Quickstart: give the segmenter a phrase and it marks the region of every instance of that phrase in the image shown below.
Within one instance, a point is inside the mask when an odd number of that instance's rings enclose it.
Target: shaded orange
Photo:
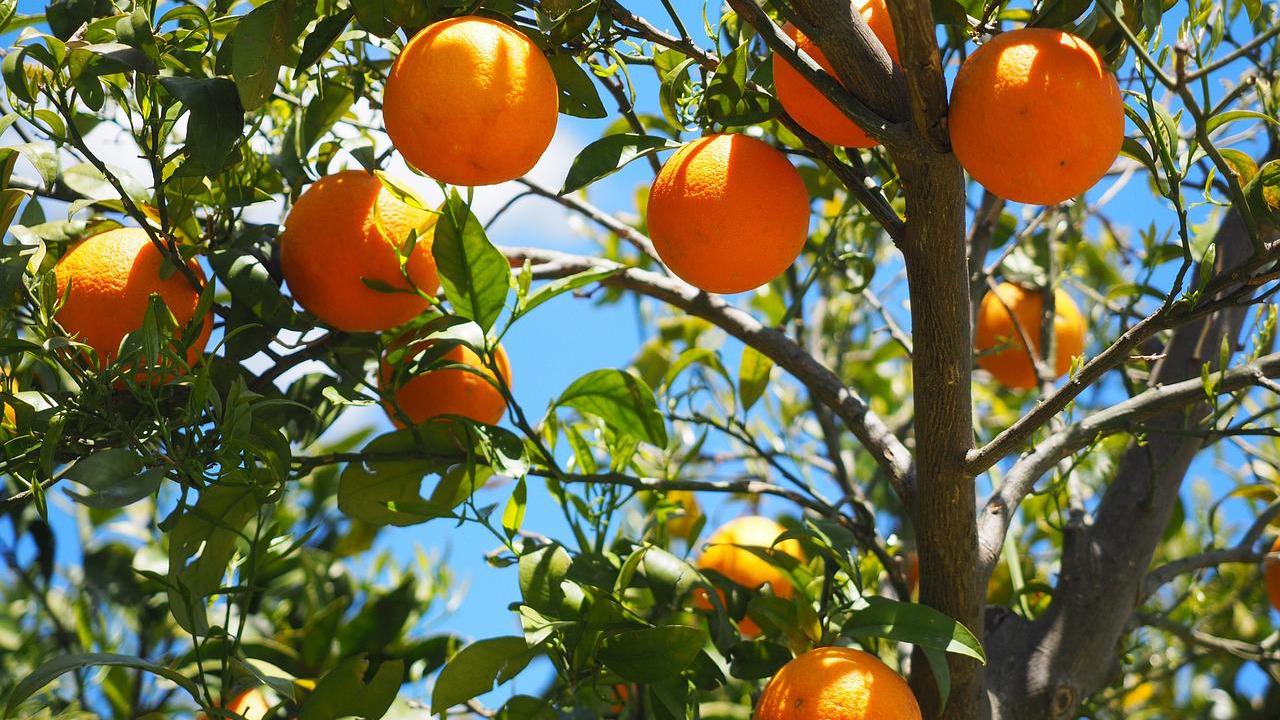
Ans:
[[[165,275],[166,258],[142,228],[117,228],[88,238],[70,248],[56,264],[54,270],[59,296],[66,296],[65,302],[57,311],[56,318],[67,333],[96,350],[100,367],[105,367],[114,360],[126,335],[142,328],[152,294],[158,294],[178,323],[175,338],[192,321],[200,296],[183,274],[172,269]],[[213,319],[211,311],[202,320],[202,329],[197,339],[185,349],[188,366],[198,362],[212,331]],[[188,265],[201,280],[204,274],[193,260]]]
[[[1264,561],[1264,584],[1268,598],[1273,608],[1280,611],[1280,560],[1268,559]],[[1280,537],[1275,542],[1270,549],[1270,553],[1280,553]]]
[[[420,314],[430,303],[413,289],[434,296],[439,286],[431,245],[436,215],[404,203],[387,190],[376,176],[362,171],[346,171],[323,177],[305,190],[288,214],[280,237],[282,270],[291,294],[301,306],[332,327],[349,332],[381,331],[403,324]],[[399,249],[415,229],[420,234],[405,266],[413,288],[401,271]],[[367,285],[362,278],[394,288],[397,292],[385,292]]]
[[[247,720],[264,720],[272,706],[268,701],[265,695],[258,688],[252,688],[241,693],[232,699],[230,703],[226,705],[225,709],[238,714]],[[197,717],[201,720],[207,720],[206,714],[200,712]]]
[[[842,112],[813,85],[805,79],[793,65],[775,55],[773,66],[773,79],[778,100],[789,115],[808,131],[829,144],[861,148],[872,147],[879,144]],[[854,5],[895,62],[899,59],[897,45],[888,10],[884,0],[854,0]],[[831,64],[814,42],[789,23],[783,28],[788,36],[828,74],[835,75]]]
[[[745,548],[752,547],[780,551],[801,561],[805,558],[798,540],[789,539],[775,545],[775,540],[787,530],[773,519],[760,516],[742,516],[727,523],[716,530],[708,539],[706,548],[697,561],[697,568],[714,570],[736,584],[755,591],[767,583],[779,598],[792,598],[794,589],[786,573]],[[759,627],[748,617],[739,622],[739,630],[745,637],[753,637],[759,634]],[[704,589],[694,593],[694,604],[701,609],[713,609]]]
[[[768,683],[756,707],[754,720],[920,720],[922,716],[919,706],[906,681],[896,672],[874,655],[856,649],[841,647],[823,647],[806,652],[784,665]]]
[[[459,345],[446,352],[441,363],[466,365],[476,372],[456,368],[445,368],[434,370],[409,378],[398,388],[394,388],[394,397],[401,410],[416,424],[444,415],[460,415],[485,424],[497,424],[506,412],[506,403],[500,391],[489,382],[496,377],[476,353],[466,346]],[[500,345],[493,351],[497,368],[507,387],[511,386],[511,369],[506,351]],[[394,380],[394,368],[383,358],[380,371],[380,388],[384,393],[392,390],[391,385]],[[422,343],[417,353],[407,353],[404,362],[409,362],[428,347],[430,343]],[[388,405],[387,414],[398,427],[403,425]]]
[[[957,158],[972,177],[996,195],[1015,201],[1038,204],[1056,204],[1084,193],[1104,176],[1120,151],[1124,136],[1123,100],[1115,78],[1085,39],[1049,28],[1027,28],[1003,33],[984,44],[965,61],[956,77],[951,96],[949,122],[952,145]]]
[[[691,284],[708,292],[733,293],[749,290],[769,282],[794,262],[808,238],[809,197],[799,174],[783,154],[761,141],[741,134],[716,134],[697,139],[681,147],[664,165],[651,188],[648,205],[648,227],[656,252],[671,271]]]
[[[1043,315],[1043,293],[1006,282],[997,286],[996,292],[988,291],[981,301],[976,321],[975,346],[979,353],[978,365],[989,372],[1003,385],[1013,388],[1035,388],[1039,383],[1020,331],[1028,336],[1038,357],[1040,352]],[[1054,368],[1055,377],[1061,377],[1070,367],[1073,358],[1083,352],[1085,341],[1085,321],[1074,301],[1063,290],[1056,290],[1054,328],[1055,363]],[[998,347],[1004,350],[986,352]]]
[[[390,71],[383,98],[384,126],[394,146],[410,164],[438,181],[463,186],[489,185],[515,179],[531,170],[551,142],[558,120],[559,91],[551,66],[537,46],[520,31],[495,20],[479,17],[458,17],[434,23],[416,34],[401,51]]]

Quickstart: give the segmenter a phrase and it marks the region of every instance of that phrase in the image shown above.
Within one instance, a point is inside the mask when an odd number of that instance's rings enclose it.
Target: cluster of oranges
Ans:
[[[955,155],[976,179],[1004,198],[1054,204],[1079,194],[1103,176],[1123,140],[1123,108],[1116,82],[1087,43],[1060,30],[1024,29],[1005,33],[986,43],[965,62],[955,80],[949,121]],[[539,48],[519,30],[486,17],[458,17],[434,23],[414,36],[393,63],[382,100],[385,128],[393,144],[410,164],[443,183],[472,186],[510,181],[529,171],[549,146],[557,121],[559,91],[550,64]],[[739,293],[766,283],[790,266],[804,247],[809,226],[809,196],[798,172],[781,151],[744,134],[712,134],[686,144],[665,163],[650,189],[647,223],[656,251],[672,272],[704,291]],[[369,174],[342,171],[311,184],[288,213],[280,239],[283,276],[298,303],[336,330],[376,333],[399,326],[424,312],[440,286],[430,248],[436,215],[401,201]],[[68,252],[55,268],[60,293],[72,288],[57,317],[65,329],[96,350],[103,366],[111,360],[125,335],[141,326],[151,294],[159,294],[180,325],[191,322],[199,300],[183,274],[161,272],[165,259],[141,229],[119,229],[89,238]],[[983,300],[977,331],[981,365],[1010,387],[1034,387],[1037,378],[1025,340],[1039,350],[1040,296],[1011,287]],[[496,423],[505,406],[493,371],[471,351],[459,347],[446,359],[473,369],[443,368],[431,380],[416,377],[392,390],[412,421],[450,412]],[[784,61],[773,65],[778,100],[800,124],[828,143],[867,148],[876,143]],[[1083,323],[1069,298],[1060,295],[1054,370],[1060,374],[1081,347]],[[884,0],[859,0],[860,11],[893,58],[898,53]],[[212,330],[212,316],[205,316],[197,340],[186,349],[188,362],[196,362]],[[788,25],[788,34],[825,69],[830,63],[807,37]],[[498,352],[498,373],[509,376],[504,354]],[[384,384],[395,376],[385,365],[379,376]],[[415,243],[402,264],[404,243]]]
[[[830,718],[834,720],[873,720],[880,718],[919,720],[921,711],[907,683],[885,663],[872,654],[848,647],[821,647],[802,654],[788,662],[772,678],[757,702],[754,715],[757,720],[800,720],[806,718]],[[708,546],[696,562],[701,570],[713,570],[738,585],[754,590],[768,584],[777,597],[791,598],[794,590],[787,574],[749,549],[770,549],[803,561],[804,555],[799,543],[793,539],[779,540],[786,529],[771,518],[760,516],[743,516],[730,521],[711,534]],[[739,630],[744,637],[755,637],[761,631],[748,617],[739,622]],[[699,607],[710,609],[711,603],[704,593],[694,598]]]
[[[384,120],[389,137],[408,162],[435,179],[455,185],[486,185],[516,178],[530,170],[549,144],[557,122],[559,94],[549,62],[526,36],[505,24],[485,18],[466,17],[437,22],[414,36],[392,67],[383,98]],[[279,241],[282,273],[296,302],[331,327],[346,332],[382,332],[402,325],[426,312],[440,287],[431,247],[437,215],[399,199],[373,175],[352,170],[327,176],[310,185],[289,211]],[[141,228],[124,228],[92,236],[71,249],[54,268],[59,292],[67,298],[56,317],[65,330],[95,350],[103,367],[113,360],[124,337],[141,327],[152,294],[159,294],[181,327],[193,321],[199,294],[182,274],[162,272],[165,257]],[[448,413],[491,424],[500,421],[507,405],[498,384],[510,385],[511,368],[502,347],[495,348],[492,363],[497,372],[468,347],[458,345],[438,361],[449,366],[397,382],[397,374],[384,357],[378,377],[383,390],[396,400],[387,412],[417,422]],[[185,350],[188,365],[197,362],[213,330],[212,314],[200,318],[201,334]],[[412,342],[405,364],[424,354],[430,344],[407,337],[392,343],[392,350]],[[193,261],[191,271],[203,281],[201,270]]]

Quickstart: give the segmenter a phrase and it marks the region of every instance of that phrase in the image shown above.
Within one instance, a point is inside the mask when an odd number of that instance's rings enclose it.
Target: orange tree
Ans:
[[[405,718],[429,712],[400,696],[431,696],[430,713],[518,718],[852,718],[1277,717],[1280,658],[1268,600],[1280,603],[1280,566],[1268,561],[1280,479],[1275,293],[1277,286],[1277,6],[1257,1],[729,0],[728,5],[587,0],[268,0],[258,3],[0,2],[4,86],[0,180],[3,426],[0,430],[0,704],[5,717]],[[526,372],[501,349],[507,331],[554,297],[571,293],[607,304],[641,300],[648,339],[631,367],[591,370],[535,411],[516,402],[510,387]],[[511,634],[469,639],[419,630],[449,591],[448,569],[371,549],[386,526],[471,523],[492,534],[490,562],[519,577]],[[491,244],[468,187],[506,182],[580,217],[572,228],[599,250],[588,255]],[[602,136],[578,152],[559,188],[528,178],[564,115],[597,120]],[[614,215],[590,203],[591,187],[635,160],[653,171],[632,213]],[[325,433],[352,406],[382,406],[397,429],[379,436]],[[546,686],[487,708],[487,693],[542,657],[554,671]],[[559,505],[567,537],[549,538],[524,522],[531,492]],[[399,158],[445,191],[442,205],[428,204],[383,170]],[[761,508],[717,532],[703,532],[709,498],[726,496]],[[102,126],[127,136],[142,172],[122,172],[93,138]],[[54,562],[59,531],[78,534],[82,561]],[[74,524],[50,518],[54,492]]]

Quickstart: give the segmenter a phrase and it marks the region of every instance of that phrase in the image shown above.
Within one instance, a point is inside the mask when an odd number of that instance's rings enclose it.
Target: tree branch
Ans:
[[[979,521],[982,553],[980,566],[983,578],[988,577],[998,560],[1009,520],[1023,498],[1033,490],[1035,482],[1061,460],[1110,434],[1122,431],[1136,423],[1172,409],[1180,408],[1204,400],[1205,387],[1202,379],[1196,378],[1145,391],[1125,401],[1098,412],[1036,444],[1035,450],[1014,464],[997,490],[986,502]],[[1280,353],[1274,353],[1214,376],[1216,394],[1227,394],[1258,385],[1259,372],[1266,377],[1280,377]]]
[[[820,402],[838,415],[885,471],[901,497],[909,498],[911,494],[912,459],[909,452],[860,396],[847,387],[839,378],[783,333],[764,325],[749,313],[728,303],[719,297],[702,292],[677,279],[599,259],[540,249],[501,248],[510,261],[521,263],[527,260],[534,264],[534,277],[540,279],[558,278],[589,270],[616,269],[617,274],[604,278],[600,283],[624,288],[658,300],[708,321],[744,343],[760,351],[806,386]]]

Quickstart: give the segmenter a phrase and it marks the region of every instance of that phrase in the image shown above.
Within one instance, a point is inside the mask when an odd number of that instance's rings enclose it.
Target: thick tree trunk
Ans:
[[[914,398],[917,469],[913,518],[920,560],[920,601],[960,621],[980,637],[982,632],[982,599],[976,583],[977,537],[972,515],[976,502],[973,478],[964,470],[966,454],[973,448],[971,389],[971,336],[964,227],[963,174],[953,155],[940,153],[921,163],[899,162],[907,201],[906,236],[903,248],[911,298]],[[935,681],[921,652],[913,660],[913,687],[924,706],[925,716],[962,720],[979,717],[980,679],[977,662],[957,655],[949,656],[952,692],[945,708],[940,707]]]

